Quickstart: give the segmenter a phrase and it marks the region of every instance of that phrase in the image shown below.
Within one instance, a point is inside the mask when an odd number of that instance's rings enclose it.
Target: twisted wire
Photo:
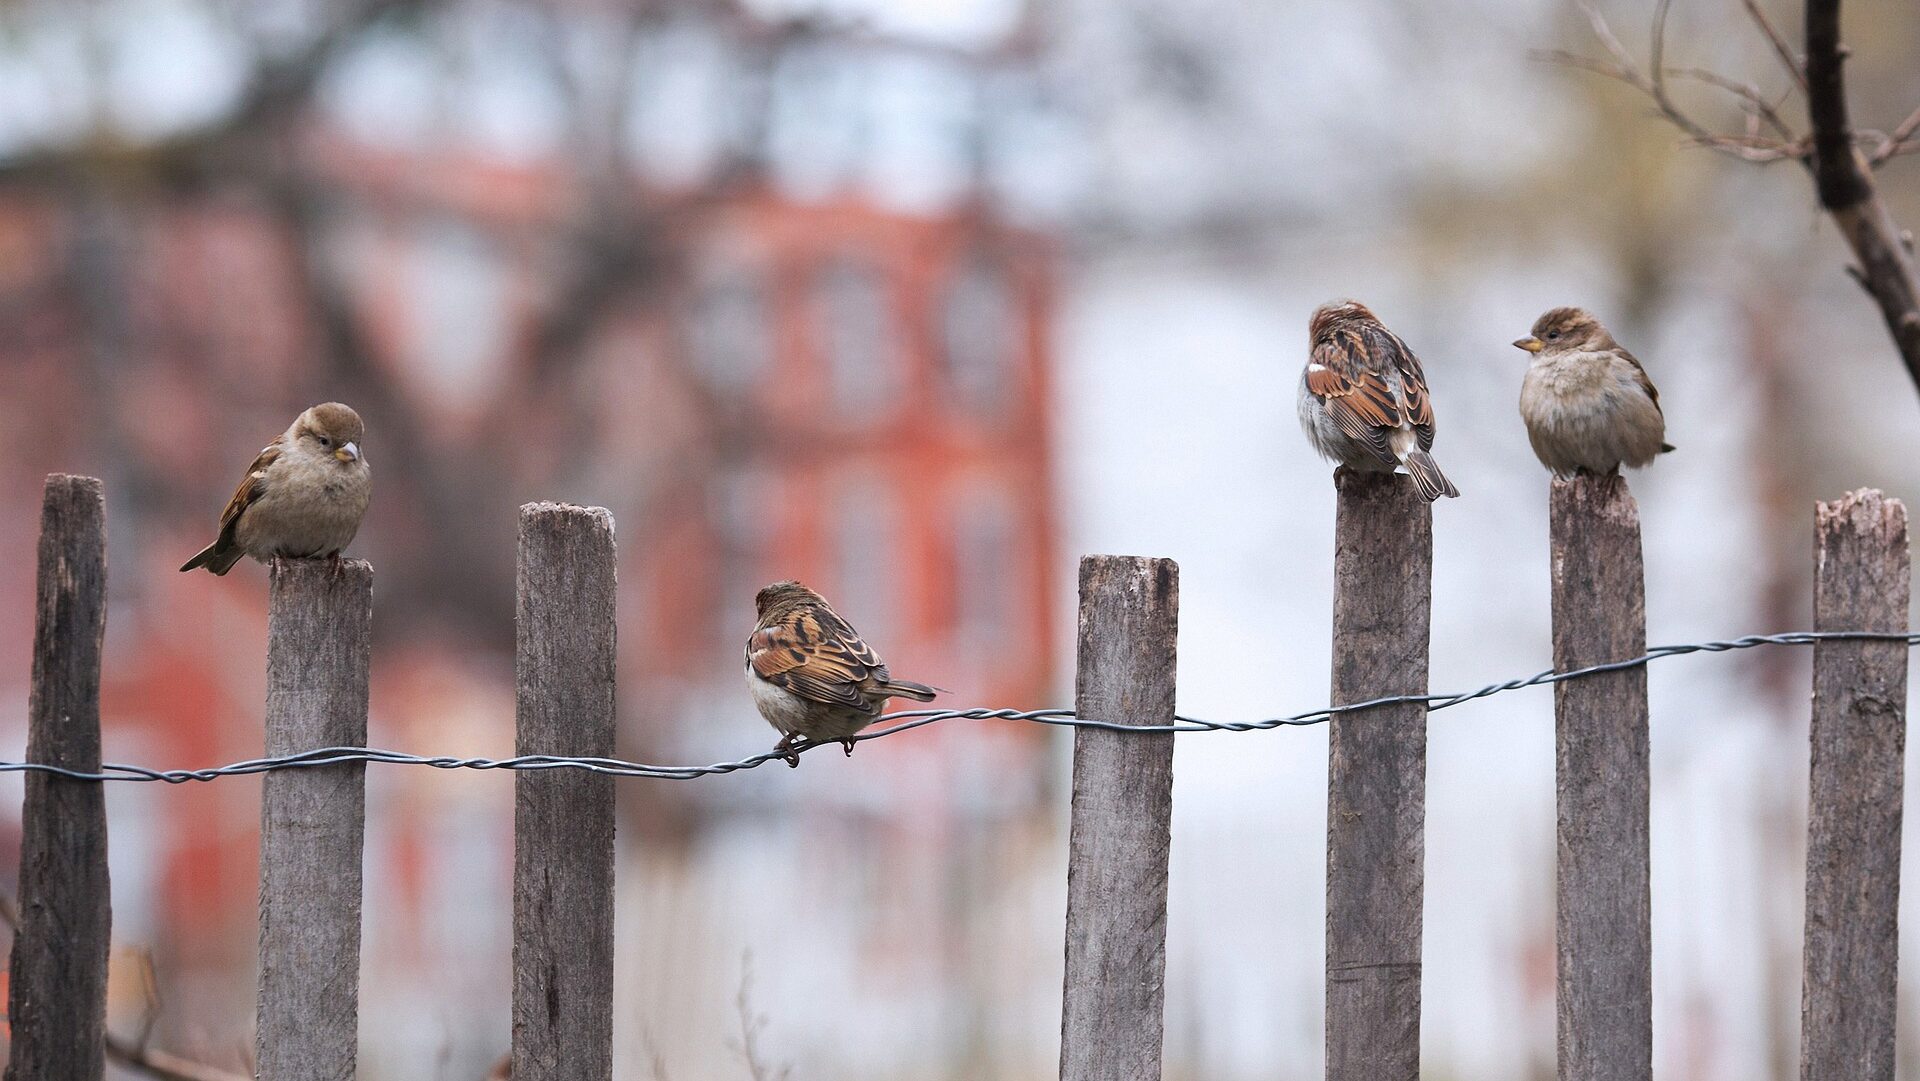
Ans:
[[[1430,713],[1512,691],[1648,666],[1654,660],[1699,653],[1721,653],[1773,645],[1809,645],[1824,641],[1878,641],[1903,643],[1909,650],[1920,643],[1920,633],[1849,631],[1803,631],[1655,647],[1635,658],[1587,666],[1562,672],[1551,669],[1489,684],[1465,693],[1389,696],[1253,721],[1213,721],[1176,714],[1172,723],[1140,726],[1078,716],[1069,708],[1022,710],[989,708],[908,710],[887,714],[875,722],[881,726],[854,737],[855,743],[881,739],[948,720],[1003,720],[1140,735],[1210,732],[1243,732],[1322,724],[1339,714],[1398,704],[1421,703]],[[98,772],[85,772],[37,762],[0,761],[0,772],[42,773],[80,781],[129,781],[174,784],[277,771],[356,763],[424,766],[452,770],[516,770],[577,769],[611,776],[687,780],[754,769],[785,756],[771,750],[736,760],[705,765],[657,765],[607,758],[528,754],[504,759],[418,755],[386,749],[336,746],[279,756],[254,758],[210,768],[161,770],[137,765],[105,763]],[[836,742],[799,744],[794,750],[801,754]]]

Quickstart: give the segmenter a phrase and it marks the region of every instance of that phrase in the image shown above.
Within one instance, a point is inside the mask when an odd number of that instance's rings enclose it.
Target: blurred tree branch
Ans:
[[[161,1081],[248,1081],[247,1075],[212,1067],[166,1052],[149,1048],[148,1043],[161,1006],[150,956],[144,948],[136,953],[145,1006],[138,1035],[129,1041],[110,1032],[105,1035],[104,1048],[108,1059],[117,1065]],[[0,921],[12,935],[20,930],[18,903],[10,893],[0,892]]]
[[[1887,133],[1852,127],[1842,66],[1848,52],[1840,37],[1841,0],[1807,0],[1804,62],[1754,0],[1742,0],[1747,13],[1805,99],[1811,132],[1799,134],[1757,86],[1695,68],[1669,68],[1665,62],[1665,35],[1672,0],[1660,0],[1654,17],[1648,66],[1641,68],[1589,0],[1580,1],[1608,58],[1593,58],[1561,50],[1537,52],[1537,58],[1603,75],[1633,87],[1650,97],[1663,118],[1688,136],[1688,142],[1750,162],[1797,161],[1811,174],[1820,204],[1845,237],[1859,265],[1847,269],[1875,301],[1913,382],[1920,389],[1920,273],[1916,269],[1911,234],[1901,229],[1878,194],[1871,173],[1899,155],[1920,152],[1920,108]],[[1731,93],[1748,116],[1745,132],[1718,132],[1681,107],[1669,93],[1668,78],[1690,78]]]
[[[0,187],[46,187],[88,177],[178,193],[199,190],[215,180],[250,171],[260,156],[258,144],[309,103],[320,78],[341,50],[383,18],[421,12],[438,0],[353,0],[336,6],[334,18],[304,45],[281,56],[261,55],[233,106],[223,114],[191,129],[143,141],[130,139],[124,133],[95,126],[77,139],[0,160]]]
[[[639,76],[638,46],[646,31],[704,6],[696,0],[635,0],[606,9],[615,31],[601,40],[583,39],[564,13],[530,10],[541,52],[567,104],[563,146],[555,160],[565,212],[540,239],[554,263],[544,298],[514,330],[508,376],[467,435],[435,439],[429,402],[418,402],[332,255],[342,207],[366,197],[357,177],[341,172],[305,141],[315,93],[331,66],[369,32],[407,18],[435,27],[427,16],[459,8],[449,0],[350,0],[327,10],[326,21],[296,46],[276,51],[254,40],[251,72],[222,114],[184,131],[140,139],[96,119],[60,140],[0,159],[0,189],[48,198],[78,227],[56,289],[70,299],[86,352],[116,366],[144,363],[126,268],[145,243],[142,227],[155,214],[215,193],[257,208],[278,242],[316,363],[308,387],[353,402],[369,419],[387,462],[385,490],[405,507],[416,537],[398,557],[396,612],[440,611],[476,626],[511,626],[511,548],[474,523],[479,509],[528,481],[530,468],[566,474],[592,466],[595,413],[577,408],[577,387],[569,379],[611,318],[628,305],[661,299],[679,272],[687,219],[720,205],[758,176],[758,133],[732,144],[711,181],[676,193],[646,192],[636,176],[628,116]],[[741,42],[742,63],[767,72],[786,48],[816,28],[799,20],[758,27]],[[172,483],[121,452],[125,419],[103,392],[94,436],[109,457],[156,488]],[[546,423],[552,437],[543,456],[514,455],[511,440]],[[674,371],[675,378],[702,400],[712,393],[697,373]],[[763,86],[745,108],[751,122],[768,108]],[[713,4],[707,15],[723,18],[725,5]]]

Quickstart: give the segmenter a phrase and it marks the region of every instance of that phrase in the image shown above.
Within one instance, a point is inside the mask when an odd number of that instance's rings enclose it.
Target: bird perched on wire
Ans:
[[[1432,404],[1420,362],[1411,349],[1360,302],[1346,301],[1323,305],[1313,313],[1309,328],[1311,352],[1300,385],[1299,414],[1307,437],[1322,455],[1350,469],[1379,472],[1406,471],[1427,501],[1460,494],[1429,454],[1436,434]]]
[[[219,537],[180,568],[183,572],[202,567],[222,576],[244,555],[264,563],[275,557],[311,558],[324,556],[336,559],[356,534],[370,498],[370,469],[361,449],[365,429],[357,412],[343,404],[330,402],[310,407],[258,454],[221,516]]]
[[[934,700],[939,689],[918,683],[893,679],[885,662],[820,595],[797,581],[785,580],[763,587],[755,597],[758,622],[745,647],[746,679],[758,711],[782,736],[774,750],[792,766],[798,766],[798,739],[810,744],[838,740],[851,756],[854,736],[881,717],[889,697],[903,697],[922,702]]]
[[[1546,312],[1535,323],[1529,336],[1512,344],[1533,355],[1520,394],[1520,411],[1536,456],[1556,475],[1568,476],[1582,469],[1601,475],[1617,472],[1622,464],[1640,468],[1674,447],[1664,442],[1664,418],[1657,390],[1639,360],[1619,345],[1596,317],[1581,308],[1561,307]]]

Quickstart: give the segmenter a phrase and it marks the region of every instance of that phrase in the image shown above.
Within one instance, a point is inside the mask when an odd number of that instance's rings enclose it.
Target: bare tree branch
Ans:
[[[165,1052],[147,1048],[147,1041],[158,1012],[157,990],[149,967],[143,971],[142,978],[146,983],[147,1011],[141,1022],[141,1034],[130,1042],[107,1032],[104,1042],[104,1049],[108,1058],[117,1064],[161,1081],[251,1081],[246,1075],[212,1067]],[[20,924],[17,900],[10,894],[0,890],[0,921],[13,935],[19,932]]]
[[[743,1059],[752,1081],[790,1081],[792,1070],[790,1065],[772,1066],[765,1061],[758,1045],[759,1039],[768,1022],[766,1016],[755,1011],[751,1001],[752,974],[751,956],[743,956],[741,980],[736,997],[736,1006],[741,1027],[741,1039],[737,1048]]]
[[[141,1073],[158,1081],[249,1081],[248,1075],[208,1066],[185,1058],[120,1039],[109,1033],[104,1044],[108,1058],[123,1067]]]
[[[1686,77],[1729,90],[1742,100],[1750,114],[1784,134],[1781,139],[1768,139],[1751,130],[1744,134],[1718,134],[1679,109],[1666,92],[1663,81],[1658,84],[1630,61],[1621,64],[1560,50],[1538,50],[1531,54],[1537,60],[1586,71],[1632,86],[1651,97],[1661,115],[1686,135],[1685,145],[1707,148],[1753,163],[1806,159],[1811,152],[1800,138],[1793,135],[1775,107],[1763,99],[1755,88],[1696,69],[1667,69],[1665,74]]]
[[[1804,93],[1807,88],[1807,80],[1804,67],[1786,39],[1777,29],[1756,0],[1742,0],[1752,21],[1767,39],[1784,67],[1794,80],[1797,87]]]
[[[1702,69],[1665,67],[1666,29],[1671,0],[1659,1],[1652,30],[1650,64],[1643,72],[1590,0],[1579,0],[1610,62],[1558,51],[1535,54],[1541,59],[1584,70],[1631,85],[1650,97],[1665,118],[1689,137],[1687,141],[1753,162],[1798,160],[1811,172],[1820,204],[1843,234],[1859,263],[1847,270],[1876,301],[1912,381],[1920,389],[1920,281],[1909,240],[1878,195],[1872,179],[1873,168],[1903,154],[1920,152],[1920,109],[1887,133],[1854,130],[1850,120],[1843,69],[1847,51],[1840,38],[1840,0],[1806,0],[1804,65],[1755,0],[1743,0],[1748,14],[1806,96],[1812,133],[1800,138],[1756,86]],[[1666,77],[1682,76],[1731,92],[1749,112],[1749,131],[1740,135],[1716,133],[1681,110],[1667,93]],[[1776,133],[1777,139],[1761,134],[1762,125]]]
[[[1920,108],[1918,108],[1885,137],[1881,144],[1870,157],[1870,163],[1876,166],[1897,155],[1920,149],[1912,140],[1920,128]]]
[[[1865,157],[1859,152],[1850,124],[1843,65],[1847,52],[1840,35],[1841,0],[1808,0],[1806,10],[1808,109],[1813,128],[1814,170],[1818,198],[1851,246],[1858,261],[1858,280],[1877,302],[1913,381],[1920,388],[1920,277],[1902,231],[1878,195]]]
[[[243,171],[258,155],[254,146],[285,127],[289,117],[305,105],[338,52],[381,18],[422,10],[438,0],[355,0],[338,6],[338,13],[314,39],[284,57],[261,59],[231,110],[192,129],[145,142],[129,141],[120,133],[77,135],[73,140],[26,154],[0,159],[0,185],[63,185],[77,175],[100,174],[176,192],[197,190],[235,170]]]
[[[1738,81],[1705,69],[1695,68],[1669,68],[1667,74],[1691,79],[1723,89],[1733,94],[1744,103],[1753,117],[1763,121],[1787,144],[1798,144],[1799,137],[1779,113],[1777,104],[1769,101],[1755,85]],[[1807,149],[1800,149],[1800,156],[1811,151]]]

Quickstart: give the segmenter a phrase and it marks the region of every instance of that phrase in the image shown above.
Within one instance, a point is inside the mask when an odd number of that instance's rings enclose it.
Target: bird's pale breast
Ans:
[[[370,495],[370,474],[364,463],[343,467],[332,458],[285,454],[268,466],[264,493],[240,516],[235,533],[241,549],[256,559],[265,560],[277,555],[305,558],[327,555],[340,551],[352,541],[364,515]]]
[[[1567,474],[1583,468],[1598,473],[1612,472],[1624,464],[1637,467],[1646,464],[1659,452],[1664,435],[1664,417],[1640,381],[1639,371],[1629,360],[1606,352],[1585,352],[1534,360],[1523,382],[1519,406],[1533,447],[1544,464],[1557,473]]]

